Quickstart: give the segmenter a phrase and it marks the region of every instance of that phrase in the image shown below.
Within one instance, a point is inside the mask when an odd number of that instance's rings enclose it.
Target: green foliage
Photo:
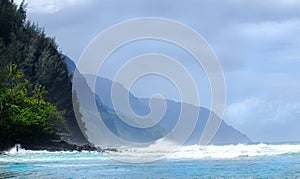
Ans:
[[[3,71],[7,76],[9,82],[6,87],[1,89],[0,100],[0,137],[1,143],[9,144],[20,143],[24,146],[29,145],[46,142],[56,137],[56,126],[64,126],[62,118],[56,107],[43,99],[43,94],[47,93],[42,87],[36,86],[33,88],[29,82],[21,78],[21,73],[17,69],[15,65],[9,65],[7,69]]]
[[[72,103],[72,86],[70,76],[69,78],[67,67],[57,49],[57,46],[53,38],[46,37],[43,29],[39,28],[33,23],[26,21],[26,15],[24,3],[18,6],[13,3],[13,0],[0,0],[0,92],[0,149],[17,142],[25,145],[30,143],[42,143],[55,138],[57,133],[67,131],[66,127],[71,128],[77,125],[74,115]]]

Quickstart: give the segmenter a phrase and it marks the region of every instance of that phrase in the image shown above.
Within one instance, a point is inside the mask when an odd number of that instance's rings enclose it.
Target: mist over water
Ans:
[[[4,155],[0,156],[0,177],[15,177],[34,178],[38,177],[47,178],[81,177],[92,178],[106,178],[130,178],[134,177],[143,178],[151,177],[156,178],[172,178],[203,177],[207,176],[214,177],[276,177],[295,177],[300,176],[300,144],[261,144],[245,145],[241,144],[233,145],[216,146],[212,145],[204,146],[195,145],[189,146],[182,146],[175,152],[170,154],[167,147],[172,147],[173,143],[165,142],[164,143],[154,144],[147,147],[134,148],[120,147],[119,152],[102,153],[85,151],[81,152],[70,152],[66,151],[62,152],[37,151],[25,150],[20,148],[18,152],[13,148]],[[118,157],[126,157],[131,160],[139,162],[148,157],[150,158],[160,156],[167,157],[160,160],[148,163],[126,163],[113,160],[114,155]]]
[[[120,154],[123,157],[131,157],[133,161],[138,159],[137,157],[143,158],[144,157],[152,157],[154,158],[158,156],[165,157],[166,160],[190,160],[213,159],[233,159],[240,158],[269,157],[283,155],[293,155],[300,154],[300,144],[290,144],[276,145],[260,144],[246,145],[242,144],[232,145],[223,145],[225,146],[218,145],[214,145],[202,146],[198,145],[184,146],[178,146],[177,150],[173,153],[169,153],[169,148],[176,148],[170,145],[174,145],[176,144],[169,142],[158,145],[154,144],[147,147],[137,148],[125,148],[121,149],[121,153],[111,153],[112,156]]]
[[[4,153],[7,154],[0,157],[0,162],[8,161],[8,159],[15,157],[24,157],[33,155],[43,155],[47,156],[56,155],[62,155],[83,154],[96,154],[100,156],[104,160],[111,159],[111,156],[120,156],[125,157],[132,158],[132,161],[136,160],[140,157],[141,160],[144,157],[154,157],[161,156],[161,159],[170,160],[170,159],[175,160],[188,159],[192,160],[211,159],[225,159],[244,158],[273,156],[286,155],[300,155],[300,144],[263,144],[265,143],[246,145],[247,144],[224,145],[212,145],[202,146],[198,145],[182,146],[177,145],[173,142],[169,141],[162,141],[164,142],[155,143],[150,145],[146,147],[134,147],[124,146],[118,148],[118,152],[109,152],[102,153],[91,151],[84,151],[80,152],[74,151],[59,151],[55,152],[44,150],[26,150],[22,148],[17,149],[16,146],[9,150]],[[175,148],[177,149],[172,153],[170,153],[170,149],[172,149]]]

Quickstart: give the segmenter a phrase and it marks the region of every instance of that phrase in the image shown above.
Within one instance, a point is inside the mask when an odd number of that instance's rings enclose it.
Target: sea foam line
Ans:
[[[117,156],[123,158],[154,158],[183,159],[230,159],[244,157],[251,157],[272,156],[288,154],[300,154],[300,144],[256,144],[246,145],[242,144],[232,145],[225,145],[221,146],[213,145],[203,146],[195,145],[178,147],[178,150],[170,154],[170,143],[158,146],[154,144],[147,147],[135,148],[130,148],[124,147],[119,149],[120,152],[109,152],[102,154],[103,153],[84,151],[80,152],[76,151],[60,151],[52,152],[44,150],[40,151],[27,150],[20,148],[18,152],[14,147],[10,151],[6,152],[7,156],[0,156],[0,162],[9,161],[8,159],[18,157],[22,158],[21,160],[27,161],[31,160],[40,161],[45,160],[49,161],[54,160],[90,160],[99,159],[104,160],[110,158],[110,156]]]

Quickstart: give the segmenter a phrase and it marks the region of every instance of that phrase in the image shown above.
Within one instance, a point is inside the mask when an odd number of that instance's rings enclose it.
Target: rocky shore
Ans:
[[[65,141],[55,141],[57,142],[53,142],[47,145],[40,145],[26,146],[26,149],[31,150],[39,150],[56,151],[80,151],[84,150],[91,151],[103,152],[103,151],[100,147],[96,147],[90,144],[79,145],[77,144],[72,144]]]
[[[88,151],[105,152],[109,151],[116,152],[119,150],[112,148],[103,149],[99,147],[97,147],[91,144],[79,144],[71,143],[61,140],[59,141],[54,141],[48,144],[38,145],[31,145],[24,147],[27,150],[39,150],[56,151],[79,151],[79,152],[84,151]],[[0,155],[4,155],[7,154],[3,151],[0,151]]]

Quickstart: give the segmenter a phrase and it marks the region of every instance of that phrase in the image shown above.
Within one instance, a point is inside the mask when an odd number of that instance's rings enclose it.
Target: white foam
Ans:
[[[133,148],[121,150],[121,153],[111,153],[111,155],[118,159],[123,160],[140,162],[141,161],[149,161],[150,159],[157,160],[162,158],[173,159],[231,159],[245,157],[253,157],[270,156],[274,156],[286,154],[300,154],[300,144],[283,144],[277,145],[263,144],[244,145],[244,144],[218,146],[214,145],[202,146],[198,145],[186,146],[178,147],[175,152],[170,153],[170,149],[174,149],[174,146],[169,146],[173,144],[168,143],[164,146],[160,144],[160,146],[156,146],[155,144],[149,146],[145,148]]]
[[[170,156],[169,158],[174,159],[205,159],[209,158],[216,159],[229,159],[243,157],[250,157],[271,156],[287,154],[296,153],[300,153],[300,145],[287,144],[281,145],[254,144],[252,145],[237,144],[239,145],[235,145],[213,146],[215,145],[203,146],[196,145],[190,146],[185,146],[181,148]]]
[[[109,152],[102,154],[103,153],[85,151],[81,152],[73,151],[74,152],[66,151],[49,152],[45,150],[39,151],[26,150],[21,148],[17,151],[15,147],[7,152],[6,151],[7,157],[0,157],[0,161],[10,161],[15,159],[25,161],[42,161],[65,160],[106,160],[109,158],[119,159],[125,161],[138,162],[156,160],[164,158],[173,160],[186,159],[231,159],[245,157],[250,157],[273,156],[288,154],[300,154],[300,144],[261,144],[243,145],[245,144],[217,146],[215,145],[202,146],[196,145],[179,147],[172,143],[167,141],[154,144],[147,147],[133,148],[123,147],[119,148],[120,152]],[[176,151],[170,153],[175,147],[178,147]]]
[[[19,155],[36,154],[52,154],[69,153],[79,153],[76,151],[55,151],[39,150],[27,150],[23,148],[18,144],[16,145],[8,151],[4,152],[7,155]]]

